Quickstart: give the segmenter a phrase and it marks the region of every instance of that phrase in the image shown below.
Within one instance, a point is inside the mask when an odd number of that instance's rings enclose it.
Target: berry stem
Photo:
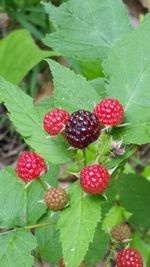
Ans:
[[[108,267],[108,265],[110,261],[112,258],[112,256],[114,252],[117,247],[117,244],[115,243],[111,245],[111,248],[107,257],[103,265],[103,267]]]
[[[37,180],[45,192],[46,191],[48,190],[47,186],[41,179],[40,177],[38,180],[37,178]]]
[[[35,228],[45,227],[46,226],[56,224],[58,223],[55,221],[51,221],[53,222],[50,222],[38,224],[31,225],[23,227],[23,229],[28,230]]]
[[[86,167],[87,163],[86,150],[84,147],[83,152],[84,163],[84,167]]]

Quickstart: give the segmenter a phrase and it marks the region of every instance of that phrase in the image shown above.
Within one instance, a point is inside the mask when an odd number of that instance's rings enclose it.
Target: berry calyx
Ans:
[[[45,130],[49,135],[53,136],[57,135],[63,130],[64,126],[67,122],[70,117],[70,114],[64,110],[60,109],[55,109],[45,114],[43,124]]]
[[[122,123],[124,115],[124,109],[121,103],[116,99],[111,98],[107,98],[107,99],[102,100],[99,104],[98,103],[94,109],[94,112],[98,118],[100,122],[100,124],[107,126],[116,126]]]
[[[143,267],[143,262],[141,254],[135,249],[133,248],[126,248],[128,249],[123,249],[118,252],[116,259],[116,263],[117,267]]]
[[[66,125],[65,130],[65,134],[68,141],[70,145],[76,148],[80,148],[81,149],[86,147],[91,143],[95,141],[96,141],[99,136],[100,132],[100,126],[99,121],[95,114],[88,111],[80,110],[78,110],[72,114]]]
[[[27,183],[33,180],[38,178],[39,177],[44,173],[47,172],[47,166],[44,160],[44,159],[34,152],[26,151],[20,155],[20,156],[18,160],[16,168],[16,172],[20,179],[21,179],[26,183]]]
[[[131,231],[130,227],[126,224],[125,223],[123,224],[119,224],[114,227],[111,232],[112,237],[117,241],[123,241],[129,239],[131,236]]]
[[[62,210],[67,204],[68,202],[68,196],[65,190],[61,188],[49,188],[45,196],[45,203],[48,207],[49,208],[54,211]]]
[[[62,257],[60,260],[60,267],[65,267],[65,265]],[[78,266],[81,267],[88,267],[83,263],[82,263]]]
[[[80,175],[80,182],[81,186],[85,192],[88,192],[94,194],[99,194],[104,192],[108,186],[109,180],[110,180],[110,176],[106,168],[101,165],[96,164],[94,165],[88,166],[81,170]]]

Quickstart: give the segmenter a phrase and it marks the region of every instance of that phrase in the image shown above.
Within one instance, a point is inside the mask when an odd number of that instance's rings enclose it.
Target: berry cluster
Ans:
[[[109,126],[116,126],[123,122],[124,110],[120,102],[115,99],[109,98],[103,100],[98,104],[95,107],[93,112],[83,110],[79,110],[70,115],[67,111],[60,109],[55,109],[45,114],[43,122],[43,129],[51,136],[55,136],[59,134],[64,130],[65,137],[70,145],[75,148],[80,149],[86,148],[89,145],[97,140],[100,134],[100,125]],[[80,171],[80,183],[82,188],[86,193],[97,194],[103,193],[107,188],[109,183],[110,177],[109,173],[105,167],[99,164],[93,164],[93,165],[85,167]],[[47,165],[43,158],[34,152],[26,151],[19,157],[16,168],[16,172],[20,179],[27,183],[38,178],[48,170]],[[48,208],[54,211],[62,210],[68,205],[68,196],[65,190],[61,188],[49,188],[45,195],[44,201]],[[143,267],[143,263],[141,255],[135,248],[121,249],[117,254],[116,261],[116,267]],[[121,242],[130,238],[131,230],[127,224],[121,224],[113,228],[111,233],[114,240]],[[62,258],[60,261],[60,267],[66,267]],[[85,263],[81,263],[79,267],[85,267]]]

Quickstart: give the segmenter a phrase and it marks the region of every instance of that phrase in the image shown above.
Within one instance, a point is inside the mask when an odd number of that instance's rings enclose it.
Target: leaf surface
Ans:
[[[117,139],[123,138],[123,141],[128,144],[130,143],[143,144],[149,142],[150,138],[150,92],[149,88],[150,78],[149,71],[150,73],[150,45],[149,47],[150,39],[150,15],[148,15],[143,23],[140,27],[129,34],[117,43],[114,46],[110,52],[107,60],[105,61],[104,68],[110,79],[110,83],[107,89],[107,93],[110,97],[114,97],[120,100],[124,106],[125,114],[125,118],[124,122],[128,124],[123,127],[116,128],[114,132]]]
[[[49,137],[45,132],[43,128],[43,119],[37,109],[34,107],[32,98],[26,94],[18,87],[10,83],[1,77],[0,78],[0,92],[3,98],[3,100],[9,112],[9,116],[11,120],[16,127],[18,131],[24,138],[27,143],[39,154],[45,159],[52,163],[57,164],[63,163],[71,161],[72,153],[68,149],[69,145],[67,143],[65,139],[61,134],[56,137]]]
[[[70,201],[70,206],[61,212],[59,221],[58,226],[60,230],[63,253],[63,257],[65,262],[66,267],[78,267],[87,252],[89,245],[89,243],[93,241],[95,230],[97,224],[101,219],[101,204],[102,198],[99,196],[92,196],[84,193],[81,188],[79,182],[77,182],[69,189]]]
[[[54,26],[56,31],[52,33],[47,35],[45,39],[45,43],[49,46],[55,51],[60,52],[63,56],[73,57],[80,60],[93,61],[98,59],[102,59],[106,56],[109,49],[112,45],[115,42],[119,39],[125,34],[131,31],[131,27],[127,13],[127,11],[125,7],[120,0],[91,0],[93,1],[88,0],[84,1],[76,0],[70,0],[58,7],[54,7],[51,3],[44,4],[46,12],[48,13],[51,20]]]
[[[19,230],[21,231],[11,231],[7,233],[0,234],[0,266],[5,267],[21,267],[19,266],[26,267],[32,267],[34,263],[34,258],[35,257],[31,256],[31,251],[37,246],[37,242],[33,236],[30,232]]]

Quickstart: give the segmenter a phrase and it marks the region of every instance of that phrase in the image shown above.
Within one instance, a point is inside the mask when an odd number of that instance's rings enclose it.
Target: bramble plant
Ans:
[[[104,267],[114,260],[117,267],[150,267],[150,238],[149,234],[150,222],[149,210],[150,204],[150,181],[141,175],[137,175],[132,168],[128,168],[127,161],[141,145],[150,141],[150,22],[150,15],[147,15],[141,25],[135,31],[130,24],[126,9],[121,0],[88,0],[84,1],[76,0],[68,0],[57,8],[50,3],[44,3],[45,10],[48,14],[55,31],[47,35],[44,39],[44,43],[53,49],[52,54],[61,55],[69,62],[70,68],[65,67],[51,59],[46,59],[52,73],[54,85],[54,95],[36,104],[33,103],[33,99],[15,85],[0,76],[0,97],[8,110],[9,118],[31,149],[23,152],[18,159],[15,171],[13,167],[8,167],[0,172],[0,227],[4,230],[0,235],[0,267],[31,267],[34,263],[34,257],[58,266],[69,267],[92,266],[101,261]],[[75,182],[62,189],[60,173],[60,167],[65,164],[65,176],[74,175]]]

